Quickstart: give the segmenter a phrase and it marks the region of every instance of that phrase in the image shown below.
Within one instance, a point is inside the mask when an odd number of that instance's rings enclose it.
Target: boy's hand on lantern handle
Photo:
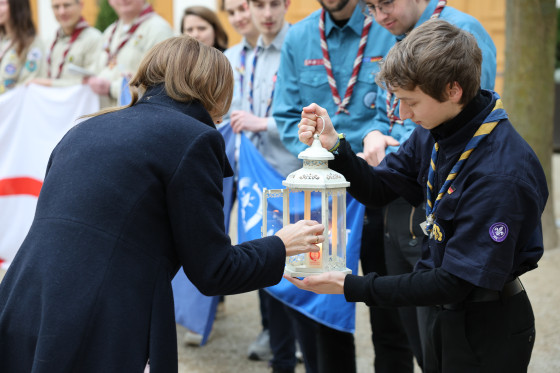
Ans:
[[[324,124],[325,128],[320,137],[321,145],[328,150],[333,148],[336,144],[338,140],[338,134],[334,128],[331,120],[328,114],[327,110],[314,103],[306,107],[304,107],[301,115],[302,119],[298,125],[298,135],[301,142],[311,146],[313,140],[313,136],[315,133],[320,134]]]
[[[344,284],[346,273],[334,271],[332,272],[328,272],[316,275],[312,275],[302,279],[297,278],[286,275],[283,276],[284,278],[299,288],[304,290],[311,291],[318,294],[344,294]]]
[[[279,237],[284,243],[286,250],[286,257],[309,252],[318,252],[319,248],[318,244],[324,241],[324,226],[315,221],[307,220],[301,220],[294,224],[287,225],[274,234]]]

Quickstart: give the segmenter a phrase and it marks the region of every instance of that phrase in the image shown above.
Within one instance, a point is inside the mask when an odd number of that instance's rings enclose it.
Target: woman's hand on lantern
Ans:
[[[322,146],[328,150],[333,148],[336,144],[338,140],[338,134],[335,130],[328,114],[327,110],[314,103],[306,107],[304,107],[301,115],[302,119],[298,125],[298,135],[300,141],[310,146],[313,141],[313,136],[315,133],[319,134],[323,130],[320,139]]]
[[[283,241],[286,249],[286,257],[309,252],[315,252],[319,251],[318,244],[324,241],[323,230],[324,232],[324,226],[315,221],[306,220],[302,220],[284,227],[275,234],[277,236]]]
[[[328,272],[316,275],[312,275],[302,279],[297,278],[286,275],[282,276],[296,286],[301,289],[313,292],[319,294],[344,294],[344,283],[346,274],[342,272],[334,271],[332,272]]]

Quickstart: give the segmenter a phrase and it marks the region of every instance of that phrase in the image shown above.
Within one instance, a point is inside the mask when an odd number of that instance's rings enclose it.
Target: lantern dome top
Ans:
[[[328,168],[328,160],[334,159],[334,155],[322,147],[319,139],[319,135],[316,134],[311,146],[303,151],[298,155],[298,159],[303,159],[303,167],[291,173],[282,183],[286,188],[297,189],[314,190],[340,188],[347,188],[350,184],[342,174]]]
[[[303,151],[299,153],[298,158],[305,160],[330,160],[334,159],[334,155],[324,148],[323,148],[319,139],[319,135],[315,133],[314,138],[312,145]]]

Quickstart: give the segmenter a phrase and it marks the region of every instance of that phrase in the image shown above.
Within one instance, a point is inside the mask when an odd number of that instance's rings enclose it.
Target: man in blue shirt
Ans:
[[[291,27],[284,42],[273,106],[273,113],[280,136],[286,147],[296,156],[307,147],[299,142],[297,132],[302,108],[312,102],[317,102],[334,114],[333,122],[338,132],[344,132],[354,152],[362,152],[368,141],[366,135],[374,129],[371,119],[374,115],[377,92],[375,76],[379,69],[378,63],[394,43],[394,37],[365,14],[365,5],[360,0],[319,0],[323,8]],[[397,367],[406,359],[411,361],[412,354],[406,345],[404,349],[395,342],[395,337],[407,343],[402,326],[397,325],[395,330],[387,327],[395,324],[383,316],[386,310],[372,309],[372,326],[372,336],[376,352],[376,372],[382,372],[381,365],[385,366],[387,372],[401,372]],[[319,323],[317,337],[323,342],[317,353],[320,372],[355,372],[354,344],[353,335]],[[367,222],[364,226],[361,255],[363,273],[383,271],[374,265],[383,265],[383,245],[381,209],[367,210]],[[328,353],[330,347],[338,354]]]

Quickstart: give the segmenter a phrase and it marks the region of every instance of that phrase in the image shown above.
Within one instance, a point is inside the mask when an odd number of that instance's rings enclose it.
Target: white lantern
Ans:
[[[346,222],[346,189],[350,184],[341,174],[328,168],[328,160],[334,159],[334,155],[322,147],[319,138],[320,134],[315,134],[312,145],[297,156],[303,160],[303,167],[291,173],[282,183],[287,189],[263,189],[263,220],[262,233],[265,237],[280,227],[269,228],[269,220],[274,220],[274,214],[277,218],[280,210],[274,210],[270,216],[268,198],[282,198],[282,219],[283,227],[302,219],[309,220],[315,220],[324,225],[324,242],[318,244],[320,251],[287,257],[286,261],[285,274],[294,277],[304,277],[315,274],[332,271],[351,272],[346,266],[346,245],[347,241]],[[290,200],[298,200],[296,207],[292,202],[292,208],[299,211],[290,213]]]

